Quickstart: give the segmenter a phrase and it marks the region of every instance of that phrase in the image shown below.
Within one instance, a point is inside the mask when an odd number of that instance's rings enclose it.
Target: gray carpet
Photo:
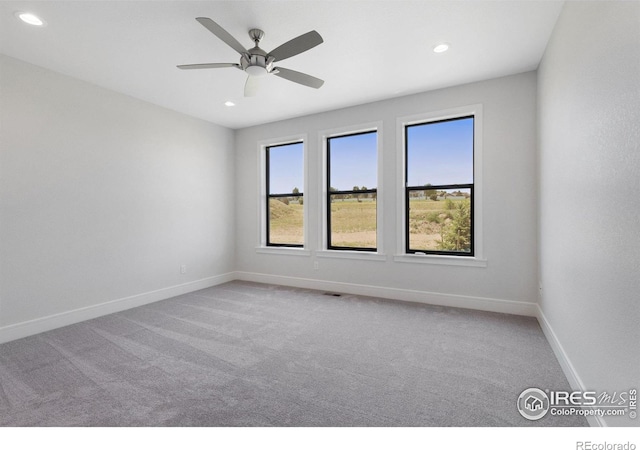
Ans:
[[[531,318],[390,301],[349,295],[334,297],[315,291],[236,281],[0,345],[0,426],[545,426],[587,426],[584,418],[547,416],[536,423],[525,420],[516,410],[517,396],[527,387],[566,389],[570,388],[536,320]]]

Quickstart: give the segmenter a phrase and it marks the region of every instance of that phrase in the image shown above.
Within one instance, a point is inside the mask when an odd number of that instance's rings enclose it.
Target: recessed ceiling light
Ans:
[[[441,53],[445,52],[449,49],[450,45],[446,43],[442,43],[437,45],[432,50],[436,53]]]
[[[230,107],[235,106],[235,103],[231,101],[227,101],[223,104],[226,106]]]
[[[38,26],[44,26],[45,22],[34,14],[26,12],[19,11],[15,13],[15,16],[24,22],[31,25]]]

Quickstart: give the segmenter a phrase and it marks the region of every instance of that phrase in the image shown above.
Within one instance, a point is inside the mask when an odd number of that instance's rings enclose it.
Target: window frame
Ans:
[[[383,196],[383,124],[382,120],[363,124],[322,131],[318,133],[319,145],[322,150],[319,154],[319,162],[322,169],[322,188],[319,199],[322,210],[319,218],[321,232],[318,237],[319,241],[316,256],[326,258],[352,259],[378,261],[385,261],[386,257],[383,251],[384,247],[383,236],[384,207]],[[377,184],[376,189],[356,192],[364,193],[371,191],[376,191],[376,249],[366,248],[362,249],[355,247],[329,246],[329,227],[328,216],[330,209],[330,189],[328,173],[330,169],[328,163],[328,139],[338,137],[368,133],[369,132],[376,132],[376,146]],[[348,192],[352,191],[336,191],[335,193]]]
[[[474,202],[474,183],[458,184],[431,185],[427,188],[431,190],[470,189],[470,194],[471,219],[470,222],[470,252],[456,251],[414,249],[410,248],[410,191],[421,191],[425,190],[425,186],[409,186],[408,179],[409,166],[408,161],[409,156],[408,139],[409,130],[413,127],[425,126],[468,119],[473,119],[473,135],[472,146],[475,147],[475,116],[469,115],[459,117],[450,118],[407,124],[403,127],[404,133],[404,146],[405,170],[404,176],[405,192],[405,230],[404,228],[405,254],[447,255],[452,256],[474,257],[474,210],[473,206]],[[472,148],[472,167],[475,167],[475,155],[474,148]]]
[[[397,125],[398,146],[397,175],[400,187],[397,194],[397,225],[398,233],[397,252],[393,260],[397,262],[460,265],[486,267],[487,263],[483,253],[482,182],[482,104],[467,106],[397,118]],[[409,234],[409,193],[414,190],[425,190],[424,186],[416,187],[408,185],[408,164],[407,131],[411,126],[442,122],[473,117],[473,183],[469,184],[430,185],[429,189],[441,190],[446,189],[471,189],[471,235],[472,249],[471,253],[465,252],[430,250],[418,250],[410,249]]]
[[[368,189],[360,191],[350,190],[331,191],[331,140],[334,139],[372,134],[376,134],[376,162],[377,164],[378,138],[378,134],[377,130],[368,130],[330,136],[326,137],[326,172],[325,177],[327,193],[326,200],[326,215],[325,215],[327,235],[326,248],[330,250],[371,252],[375,253],[378,251],[377,238],[378,221],[377,212],[378,208],[377,199],[377,187],[373,189]],[[376,248],[364,247],[355,247],[332,245],[331,240],[331,202],[332,196],[339,195],[353,195],[357,192],[359,194],[365,194],[376,193]],[[378,175],[376,169],[376,177]]]
[[[258,234],[258,245],[255,250],[259,253],[272,253],[302,255],[310,255],[308,248],[308,210],[308,179],[307,134],[301,134],[277,139],[266,140],[258,142],[259,162],[259,197],[258,208],[260,223]],[[302,144],[303,160],[303,185],[300,193],[281,193],[269,194],[270,169],[268,149],[294,144]],[[291,244],[271,243],[269,233],[270,229],[269,218],[269,198],[300,197],[304,199],[303,204],[303,244]]]

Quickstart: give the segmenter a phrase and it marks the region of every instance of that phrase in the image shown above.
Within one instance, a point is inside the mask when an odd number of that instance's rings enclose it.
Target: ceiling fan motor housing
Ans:
[[[256,46],[246,51],[248,52],[242,54],[240,62],[241,67],[251,76],[261,76],[265,75],[273,70],[274,57],[267,57],[267,53],[259,47],[259,43],[264,35],[264,31],[257,29],[253,29],[249,31],[249,34]]]

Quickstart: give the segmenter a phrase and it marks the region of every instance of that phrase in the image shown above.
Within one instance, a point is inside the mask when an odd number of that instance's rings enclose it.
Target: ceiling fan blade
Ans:
[[[281,45],[272,51],[267,55],[274,57],[274,61],[279,61],[296,55],[306,51],[324,42],[319,33],[314,30],[297,37]]]
[[[246,81],[244,91],[244,97],[252,97],[256,95],[260,84],[260,77],[254,76],[249,75]]]
[[[324,83],[324,81],[310,75],[292,70],[278,67],[271,72],[275,75],[288,80],[294,82],[310,87],[317,89],[321,87]]]
[[[201,69],[222,68],[233,67],[240,68],[240,65],[235,63],[206,63],[204,64],[196,64],[178,65],[177,68],[182,69]]]
[[[195,19],[200,23],[217,37],[235,50],[241,54],[246,53],[246,49],[230,34],[219,25],[210,18],[203,17],[199,17]]]

